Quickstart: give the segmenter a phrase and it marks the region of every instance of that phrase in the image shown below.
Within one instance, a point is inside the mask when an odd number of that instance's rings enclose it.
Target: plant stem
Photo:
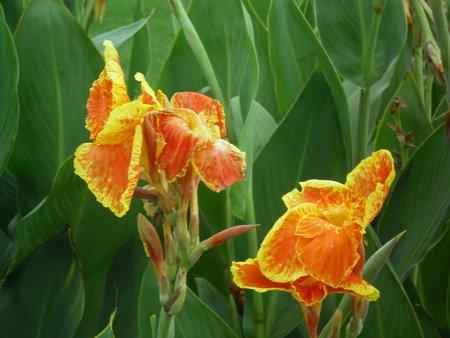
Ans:
[[[257,292],[252,292],[254,310],[255,328],[256,337],[260,338],[264,337],[264,310],[262,294]],[[247,193],[246,204],[246,221],[250,224],[255,224],[255,219],[253,199],[252,188],[252,177],[249,177],[249,188]],[[251,257],[256,257],[258,250],[259,246],[257,233],[257,229],[253,229],[248,232],[247,239],[248,239],[249,255]]]
[[[160,317],[158,327],[158,333],[157,337],[160,338],[173,338],[175,335],[175,328],[174,324],[175,320],[174,321],[175,317],[170,315],[165,312],[164,308],[161,308]]]
[[[369,113],[370,87],[367,90],[361,89],[360,96],[360,107],[359,122],[357,136],[357,143],[356,145],[357,149],[356,153],[357,155],[357,162],[358,162],[365,158],[367,154],[367,150],[369,135],[369,120],[370,118]]]
[[[94,0],[88,0],[86,5],[83,11],[81,19],[81,25],[85,31],[87,29],[88,21],[91,14],[92,10],[94,6]]]

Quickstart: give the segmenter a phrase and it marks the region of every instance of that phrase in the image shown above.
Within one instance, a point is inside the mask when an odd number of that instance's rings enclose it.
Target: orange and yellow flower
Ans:
[[[253,289],[260,292],[271,290],[281,290],[289,292],[298,300],[308,306],[320,303],[329,293],[346,293],[372,301],[379,297],[379,292],[362,278],[362,268],[365,263],[363,237],[366,228],[380,210],[395,176],[392,157],[388,151],[380,150],[361,162],[348,176],[345,184],[332,181],[312,180],[300,183],[302,191],[295,189],[282,198],[288,210],[275,224],[262,243],[255,259],[249,259],[244,262],[234,262],[231,269],[235,282],[239,287]]]
[[[90,132],[91,143],[84,143],[77,148],[74,161],[75,173],[87,182],[88,187],[102,204],[120,217],[128,211],[133,193],[144,171],[148,171],[149,184],[153,178],[172,182],[186,174],[187,168],[191,166],[196,174],[211,190],[220,191],[237,181],[242,180],[245,168],[245,154],[225,140],[226,135],[225,120],[223,109],[219,102],[201,94],[185,92],[175,94],[170,103],[162,92],[155,93],[146,82],[142,74],[136,74],[136,80],[141,82],[142,94],[137,100],[131,101],[127,93],[123,71],[120,66],[118,54],[110,40],[105,42],[105,67],[97,80],[93,83],[87,105],[86,127]]]

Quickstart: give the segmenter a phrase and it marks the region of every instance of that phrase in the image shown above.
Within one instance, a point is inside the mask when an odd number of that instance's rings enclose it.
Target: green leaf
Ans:
[[[249,212],[253,213],[253,210],[247,210],[250,206],[242,201],[251,202],[247,199],[252,199],[251,194],[248,190],[251,189],[253,163],[257,155],[263,146],[265,144],[276,128],[276,123],[270,114],[258,102],[253,101],[246,119],[241,133],[238,138],[239,148],[246,153],[246,181],[234,183],[230,189],[231,205],[233,213],[235,216],[247,222],[253,222],[245,215]]]
[[[0,74],[2,74],[0,81],[0,106],[2,110],[0,116],[0,144],[2,145],[0,149],[0,177],[3,172],[10,157],[17,130],[19,119],[19,112],[17,90],[18,86],[19,70],[18,58],[13,39],[10,31],[6,22],[2,7],[0,5],[0,44],[2,47],[0,50]]]
[[[94,337],[95,338],[113,338],[115,337],[113,329],[113,324],[114,318],[116,314],[116,309],[111,315],[109,324],[106,326],[104,330]]]
[[[146,25],[147,22],[151,15],[151,13],[143,18],[133,23],[113,30],[96,36],[92,38],[92,41],[100,52],[103,53],[104,49],[103,44],[104,40],[111,40],[116,48],[117,48],[135,34]]]
[[[232,321],[230,309],[230,305],[225,297],[207,280],[203,278],[195,278],[196,283],[200,300],[203,302],[221,318],[227,325],[232,326]]]
[[[390,128],[388,124],[401,128],[405,135],[411,131],[416,146],[419,146],[428,136],[433,130],[426,110],[423,104],[412,74],[408,74],[399,90],[394,97],[401,99],[406,106],[401,108],[393,114],[388,108],[379,124],[375,141],[375,149],[382,149],[395,150],[401,155],[402,151],[400,143],[396,136],[395,131]],[[401,125],[397,126],[394,114],[400,114]],[[410,148],[409,151],[411,153],[415,150]],[[391,105],[396,103],[391,101]]]
[[[16,254],[9,268],[9,275],[38,247],[65,230],[69,229],[72,237],[74,249],[83,267],[83,282],[87,301],[84,311],[83,318],[77,329],[77,336],[92,336],[99,332],[105,294],[105,282],[113,259],[117,251],[132,238],[138,236],[135,221],[138,208],[142,206],[141,202],[136,200],[131,209],[124,218],[118,218],[110,211],[97,202],[82,180],[74,174],[73,163],[73,158],[69,158],[61,167],[49,194],[41,204],[17,224],[17,238],[14,244],[17,248]],[[107,310],[112,312],[112,307]]]
[[[246,28],[240,0],[219,0],[212,2],[193,0],[189,4],[188,16],[200,38],[205,49],[226,100],[239,94],[241,77],[248,55],[248,45]],[[183,32],[179,31],[171,53],[163,67],[157,86],[170,96],[177,91],[198,91],[210,85],[206,80],[198,61],[187,42]],[[228,102],[222,102],[225,106]]]
[[[263,225],[257,230],[262,237],[274,223],[286,211],[281,199],[284,194],[298,187],[298,182],[314,178],[343,181],[349,170],[349,164],[348,155],[345,143],[345,138],[339,125],[339,108],[335,103],[333,91],[320,67],[316,69],[294,105],[285,117],[257,157],[253,167],[253,193],[256,216],[256,222]],[[329,165],[335,163],[340,165]]]
[[[276,320],[268,320],[265,329],[267,336],[273,338],[279,337],[280,338],[284,337],[296,327],[298,326],[303,319],[299,303],[289,293],[278,291],[271,291],[269,297],[265,298],[267,300],[265,303],[267,309],[265,315],[268,318],[276,318]]]
[[[449,333],[450,328],[447,322],[447,309],[449,304],[448,299],[448,285],[450,282],[450,266],[447,261],[448,255],[448,249],[450,246],[450,232],[449,234],[450,221],[446,224],[447,230],[441,239],[427,254],[424,259],[419,265],[419,274],[420,278],[418,283],[419,295],[423,301],[422,309],[427,315],[432,317],[436,325],[440,331]]]
[[[384,1],[385,5],[380,11],[376,1],[355,0],[349,1],[342,0],[330,2],[326,0],[319,0],[315,2],[317,24],[320,38],[331,59],[341,75],[358,86],[366,89],[379,80],[387,70],[390,64],[396,61],[406,38],[406,21],[402,1]]]
[[[22,6],[20,5],[18,1],[14,0],[0,0],[1,7],[3,7],[3,9],[6,21],[9,27],[10,31],[14,32],[18,23],[23,10]]]
[[[79,25],[68,11],[66,7],[56,0],[31,0],[25,11],[15,34],[15,40],[20,66],[19,89],[20,116],[19,129],[8,169],[17,177],[19,186],[18,205],[22,215],[31,210],[50,190],[53,178],[61,163],[74,152],[76,147],[89,137],[85,128],[86,106],[90,86],[99,73],[103,66],[102,58]]]
[[[398,231],[407,230],[407,234],[392,254],[391,259],[401,280],[405,279],[411,268],[422,260],[429,249],[435,245],[447,229],[446,224],[450,217],[450,176],[447,171],[450,166],[450,154],[445,143],[445,126],[441,124],[415,152],[406,166],[400,174],[399,178],[391,197],[385,207],[385,211],[378,223],[378,234],[381,240],[385,240]]]
[[[74,258],[67,232],[50,241],[38,249],[17,269],[12,273],[0,287],[0,325],[2,329],[2,335],[9,337],[72,337],[83,313],[85,299],[79,262]]]
[[[17,192],[17,183],[15,179],[8,171],[4,171],[3,175],[0,176],[0,227],[6,232],[8,232],[8,225],[9,223],[17,213],[17,208],[15,203],[15,199]],[[14,234],[9,234],[12,236]]]
[[[293,0],[285,1],[272,1],[269,17],[269,39],[270,61],[271,66],[276,82],[276,91],[278,103],[281,111],[284,115],[290,109],[314,70],[317,60],[317,44],[315,36],[311,35],[309,29],[305,29],[304,26],[309,26],[307,22]]]

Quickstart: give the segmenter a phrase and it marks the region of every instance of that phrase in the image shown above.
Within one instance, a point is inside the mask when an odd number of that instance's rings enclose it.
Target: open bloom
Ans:
[[[312,180],[300,183],[303,191],[295,189],[282,198],[288,210],[275,224],[262,243],[255,259],[249,259],[244,262],[234,262],[231,269],[236,284],[242,288],[249,288],[261,292],[269,290],[281,290],[289,292],[298,300],[308,306],[321,302],[328,293],[346,293],[372,301],[379,297],[379,291],[361,278],[364,261],[363,237],[365,229],[381,209],[395,175],[392,157],[388,151],[380,150],[361,162],[348,176],[345,184],[332,181]]]
[[[136,74],[136,80],[140,81],[142,86],[142,94],[137,100],[131,101],[127,93],[124,77],[116,50],[110,41],[105,41],[105,67],[97,80],[93,84],[87,106],[88,113],[86,124],[93,142],[80,145],[76,150],[74,164],[76,174],[83,178],[99,202],[111,209],[118,217],[122,216],[128,211],[133,194],[140,178],[147,178],[150,184],[157,183],[156,189],[185,175],[188,168],[192,167],[194,172],[210,188],[215,191],[223,190],[236,181],[242,180],[245,168],[245,154],[225,140],[226,132],[223,109],[219,102],[201,94],[185,92],[175,94],[170,103],[162,92],[155,93],[146,82],[142,74]]]

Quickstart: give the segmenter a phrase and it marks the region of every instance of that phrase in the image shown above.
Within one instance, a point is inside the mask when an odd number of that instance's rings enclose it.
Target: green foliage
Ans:
[[[417,13],[409,22],[402,1],[250,0],[182,1],[187,17],[180,24],[167,1],[107,1],[103,22],[96,21],[82,1],[31,0],[25,5],[14,0],[1,0],[0,15],[0,314],[0,337],[153,337],[161,311],[156,274],[141,245],[135,223],[137,213],[142,211],[142,202],[136,199],[127,215],[119,219],[97,202],[73,168],[73,154],[77,146],[90,140],[85,125],[88,90],[103,68],[102,39],[112,39],[118,48],[131,98],[139,94],[139,84],[132,78],[136,72],[144,73],[153,89],[161,89],[169,96],[178,91],[200,91],[221,99],[226,111],[229,140],[247,153],[247,180],[234,185],[229,191],[216,194],[201,186],[199,194],[201,241],[231,225],[256,223],[261,225],[252,232],[205,253],[188,274],[189,288],[183,310],[175,318],[176,337],[302,337],[308,336],[298,303],[288,293],[270,292],[259,296],[247,291],[233,289],[229,268],[232,261],[252,257],[265,234],[285,211],[281,197],[298,186],[298,182],[314,178],[344,182],[346,175],[362,157],[381,148],[393,151],[398,173],[386,203],[366,234],[369,281],[382,293],[379,300],[371,304],[361,337],[446,337],[450,335],[450,264],[448,260],[450,213],[450,152],[448,146],[447,85],[435,80],[436,67],[426,49],[426,42],[442,50],[448,42],[440,6],[424,7],[424,2],[412,1],[416,13],[424,11],[440,20],[420,20]],[[349,297],[331,296],[324,302],[319,330],[325,328],[338,304],[343,310],[342,333],[348,322]],[[383,244],[405,231],[395,248],[384,249]],[[447,49],[443,51],[443,79],[448,77]],[[426,34],[437,31],[440,39]],[[426,40],[417,39],[420,32],[424,33]]]

